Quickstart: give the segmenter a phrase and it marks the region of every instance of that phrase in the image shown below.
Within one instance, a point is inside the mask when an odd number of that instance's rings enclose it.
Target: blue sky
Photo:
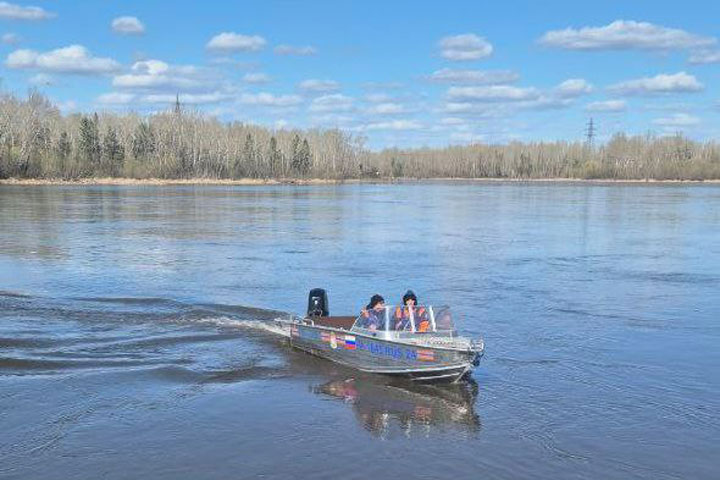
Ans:
[[[2,88],[20,95],[37,87],[60,105],[64,112],[135,111],[145,114],[167,108],[178,93],[182,103],[227,121],[253,122],[275,128],[339,127],[364,138],[370,148],[440,146],[465,143],[582,139],[588,118],[593,117],[600,142],[615,132],[671,134],[682,132],[701,141],[720,137],[720,109],[720,4],[712,1],[610,1],[597,3],[560,1],[390,1],[265,1],[254,2],[36,1],[30,3],[0,2],[1,68]]]

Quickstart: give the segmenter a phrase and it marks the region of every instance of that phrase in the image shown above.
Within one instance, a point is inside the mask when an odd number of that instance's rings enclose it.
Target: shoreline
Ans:
[[[0,185],[35,186],[170,186],[193,185],[224,186],[258,186],[281,185],[326,185],[349,184],[390,184],[443,182],[462,183],[573,183],[596,184],[720,184],[720,179],[698,180],[617,179],[546,178],[463,178],[449,177],[417,178],[366,178],[332,179],[313,178],[305,179],[256,179],[252,178],[236,179],[216,179],[204,178],[182,179],[159,179],[155,178],[145,179],[121,178],[86,178],[73,180],[55,179],[20,179],[16,178],[0,179]]]

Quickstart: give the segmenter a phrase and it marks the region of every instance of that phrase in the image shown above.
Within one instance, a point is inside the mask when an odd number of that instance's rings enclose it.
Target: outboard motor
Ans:
[[[320,288],[316,288],[309,291],[307,316],[310,317],[316,316],[317,317],[325,317],[329,316],[328,299],[326,291]]]

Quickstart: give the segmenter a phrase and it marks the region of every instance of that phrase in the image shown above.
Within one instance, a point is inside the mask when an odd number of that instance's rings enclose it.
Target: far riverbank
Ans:
[[[106,177],[108,178],[86,178],[69,180],[61,179],[20,179],[14,178],[0,179],[0,185],[51,186],[89,186],[106,185],[155,186],[200,185],[251,186],[274,185],[321,185],[351,183],[407,183],[430,182],[480,183],[501,182],[524,183],[574,183],[597,184],[720,184],[720,179],[702,180],[667,180],[645,179],[592,179],[570,178],[457,178],[449,177],[427,178],[382,178],[323,179],[319,178],[303,179],[284,178],[278,179],[257,179],[253,178],[233,179],[200,178],[182,179],[161,179],[155,178],[143,179]]]

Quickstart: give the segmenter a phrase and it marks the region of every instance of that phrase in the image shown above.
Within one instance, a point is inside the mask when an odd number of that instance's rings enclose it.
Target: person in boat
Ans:
[[[412,290],[408,290],[404,295],[402,301],[402,306],[396,308],[395,315],[395,330],[410,330],[412,326],[412,319],[415,322],[416,332],[427,332],[430,328],[430,324],[425,307],[417,307],[417,298]]]
[[[383,296],[376,294],[371,297],[370,301],[366,307],[362,312],[362,315],[365,319],[364,328],[371,330],[383,329],[384,319],[385,302]]]
[[[412,290],[408,290],[403,296],[401,306],[396,307],[394,316],[395,324],[395,330],[401,331],[404,330],[411,330],[411,319],[414,315],[415,306],[417,302],[417,298]]]

